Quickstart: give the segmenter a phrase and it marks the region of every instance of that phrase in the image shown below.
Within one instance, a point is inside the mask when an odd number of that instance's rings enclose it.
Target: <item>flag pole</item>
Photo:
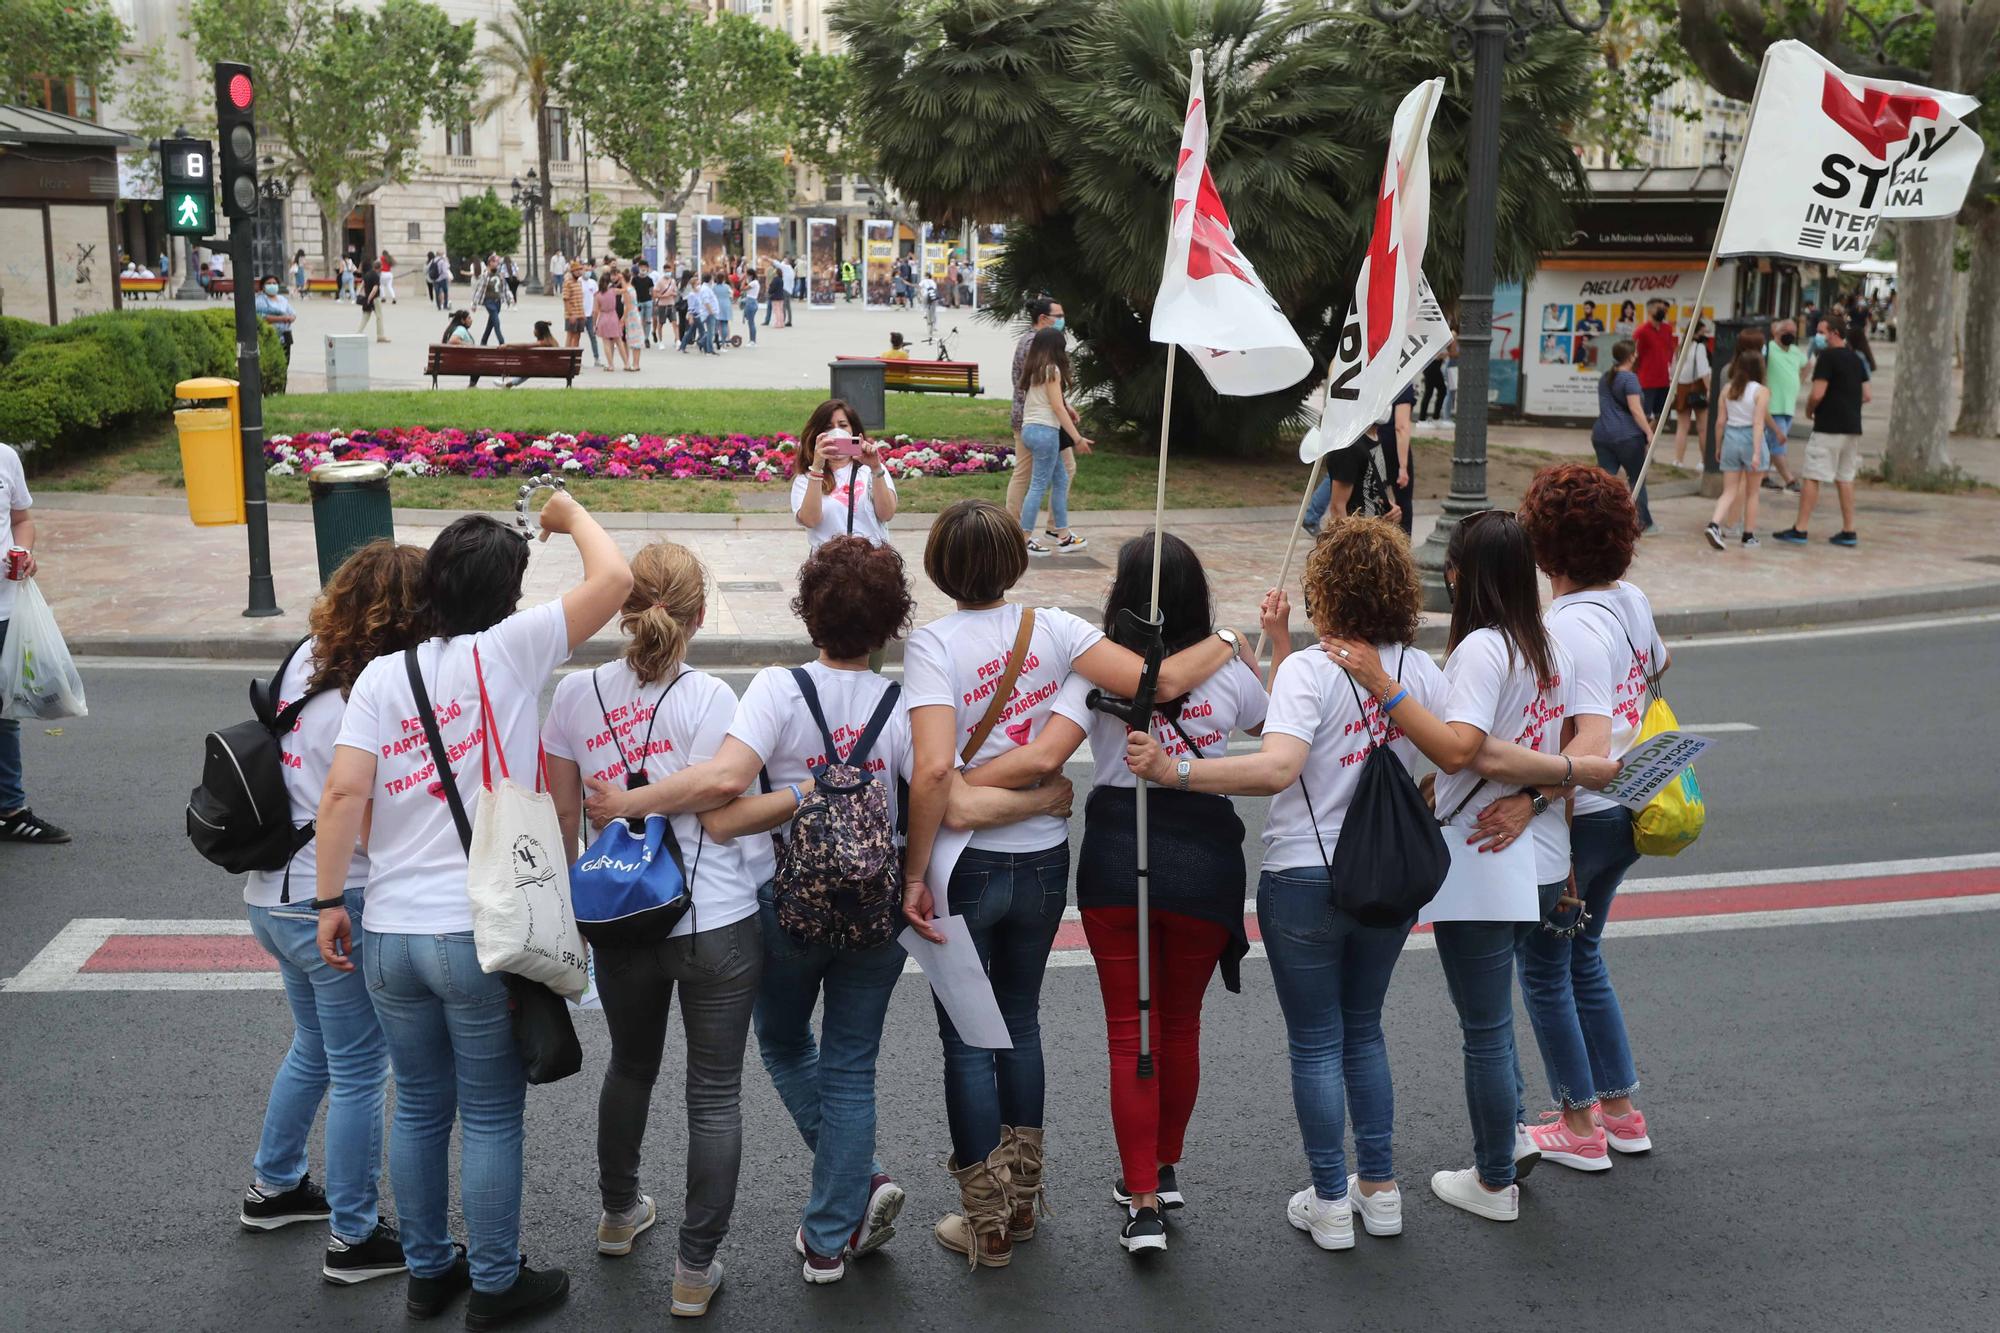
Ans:
[[[1714,238],[1694,299],[1692,316],[1682,329],[1670,373],[1667,401],[1653,425],[1641,466],[1630,483],[1629,492],[1636,498],[1644,482],[1661,435],[1668,412],[1677,394],[1680,375],[1694,340],[1693,335],[1703,321],[1703,305],[1708,284],[1718,264],[1720,248],[1741,174],[1740,167],[1733,170]],[[1754,125],[1769,63],[1768,48],[1759,69],[1758,78],[1746,122],[1746,142],[1750,126]]]
[[[1275,586],[1284,590],[1300,533],[1303,529],[1305,515],[1324,469],[1324,454],[1314,460],[1290,535]],[[1254,656],[1261,662],[1269,637],[1268,632],[1261,630]]]

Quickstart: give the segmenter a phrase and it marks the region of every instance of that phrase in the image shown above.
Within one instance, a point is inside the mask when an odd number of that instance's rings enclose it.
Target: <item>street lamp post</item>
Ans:
[[[541,202],[536,170],[531,167],[525,184],[517,178],[512,180],[512,206],[522,212],[526,237],[526,282],[531,290],[541,290],[536,229],[536,220]]]
[[[1510,47],[1519,53],[1536,29],[1557,21],[1583,34],[1598,31],[1608,22],[1611,0],[1598,0],[1595,18],[1572,12],[1568,0],[1409,0],[1402,4],[1370,0],[1370,10],[1379,21],[1393,25],[1421,16],[1451,27],[1453,56],[1474,61],[1473,88],[1468,140],[1467,195],[1462,288],[1458,304],[1459,383],[1450,492],[1436,526],[1416,556],[1429,610],[1445,610],[1450,605],[1443,578],[1445,555],[1453,529],[1461,520],[1488,507],[1486,477],[1489,365],[1491,341],[1499,150],[1498,128],[1502,110],[1502,69]]]

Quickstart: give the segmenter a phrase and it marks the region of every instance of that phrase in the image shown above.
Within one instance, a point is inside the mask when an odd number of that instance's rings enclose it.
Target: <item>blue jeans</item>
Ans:
[[[1771,413],[1768,418],[1765,433],[1767,454],[1773,458],[1785,453],[1787,449],[1787,440],[1778,434],[1782,430],[1788,436],[1793,418],[1792,414],[1781,414]]]
[[[1526,935],[1539,930],[1539,922],[1483,922],[1457,921],[1435,923],[1438,954],[1462,1029],[1465,1093],[1474,1136],[1475,1167],[1482,1182],[1494,1190],[1513,1184],[1515,1130],[1524,1117],[1521,1080],[1514,1039],[1512,997],[1514,955]],[[1541,886],[1540,900],[1545,913],[1566,886],[1563,881]]]
[[[1632,1096],[1639,1084],[1620,1005],[1601,955],[1601,940],[1617,888],[1639,856],[1633,845],[1631,813],[1621,807],[1574,816],[1570,834],[1578,892],[1591,919],[1574,938],[1564,939],[1539,929],[1527,935],[1520,949],[1521,983],[1548,1079],[1550,1095],[1561,1107],[1582,1108],[1602,1099]]]
[[[385,1044],[361,972],[338,972],[320,957],[316,936],[316,914],[308,903],[275,908],[249,906],[247,912],[253,936],[278,962],[295,1026],[291,1044],[273,1080],[253,1168],[258,1181],[284,1189],[295,1187],[308,1171],[308,1139],[322,1099],[327,1099],[325,1182],[333,1235],[351,1243],[366,1239],[376,1228],[387,1061]],[[349,889],[344,898],[358,936],[363,918],[363,893]]]
[[[1069,475],[1061,460],[1062,431],[1057,427],[1029,423],[1022,428],[1022,441],[1032,454],[1031,480],[1020,518],[1024,532],[1032,532],[1034,520],[1046,496],[1050,508],[1052,525],[1060,532],[1068,529],[1067,503]]]
[[[638,301],[638,310],[641,323],[643,346],[649,346],[653,345],[653,331],[655,302],[651,300]]]
[[[460,1130],[460,1190],[473,1288],[490,1292],[506,1291],[518,1277],[525,1079],[513,1034],[504,976],[480,971],[471,931],[440,935],[366,933],[362,952],[367,984],[387,1043],[398,1092],[392,1128],[390,1162],[408,1268],[417,1277],[440,1277],[455,1261],[448,1225],[450,1150],[454,1119]]]
[[[489,335],[504,344],[505,340],[500,324],[501,303],[497,300],[488,300],[483,304],[488,318],[480,339],[480,346],[486,345]]]
[[[756,319],[758,303],[755,299],[745,297],[741,303],[741,309],[748,331],[749,341],[754,346],[757,340],[757,326]]]
[[[730,335],[729,330],[730,322],[726,313],[714,318],[712,335],[715,349],[718,352],[729,344]]]
[[[955,1157],[961,1166],[984,1160],[1000,1145],[1002,1125],[1038,1128],[1044,1126],[1044,1067],[1039,1020],[1039,989],[1067,899],[1069,848],[1067,842],[1039,852],[1015,853],[968,849],[960,856],[947,894],[950,913],[964,916],[1014,1045],[1008,1050],[979,1049],[963,1042],[941,1004],[936,1008],[945,1057],[946,1109]]]
[[[764,307],[765,315],[765,322],[768,327],[777,303],[776,298],[766,302]],[[754,321],[754,311],[750,314],[750,318]]]
[[[1331,487],[1331,476],[1323,474],[1309,501],[1302,521],[1307,528],[1317,530],[1331,505],[1332,496]]]
[[[12,814],[26,807],[25,777],[20,741],[20,729],[18,719],[0,719],[0,814]],[[0,620],[0,644],[4,644],[9,625],[8,621]]]
[[[1344,1144],[1347,1102],[1352,1102],[1357,1173],[1368,1181],[1392,1181],[1393,1088],[1380,1013],[1392,973],[1414,921],[1388,928],[1365,926],[1334,904],[1329,873],[1323,867],[1263,871],[1257,897],[1258,919],[1288,1035],[1293,1099],[1314,1188],[1320,1198],[1332,1201],[1346,1197],[1348,1175]]]
[[[1600,468],[1615,475],[1623,473],[1636,482],[1645,458],[1648,443],[1643,439],[1618,442],[1601,442],[1593,440],[1593,447]],[[1646,488],[1641,485],[1635,497],[1635,502],[1642,529],[1651,526],[1653,522],[1649,507]]]
[[[761,1058],[776,1090],[814,1156],[811,1191],[802,1219],[805,1242],[816,1255],[839,1255],[864,1217],[872,1175],[881,1169],[876,1153],[876,1068],[885,1015],[907,954],[895,940],[872,950],[842,951],[801,943],[778,924],[769,881],[758,891],[765,963],[753,1017]],[[826,1001],[817,1045],[811,1021],[823,991]]]

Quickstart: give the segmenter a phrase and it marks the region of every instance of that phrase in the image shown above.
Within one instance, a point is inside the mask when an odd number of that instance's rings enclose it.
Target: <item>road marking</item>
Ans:
[[[1729,722],[1695,723],[1681,723],[1680,730],[1701,735],[1712,735],[1730,733],[1753,733],[1761,730],[1759,725],[1741,722]]]
[[[1975,855],[1633,881],[1621,888],[1622,903],[1605,934],[1615,938],[1849,922],[2000,910],[2000,854]],[[82,918],[69,922],[20,973],[0,985],[7,992],[272,990],[282,986],[275,964],[252,937],[246,921]],[[1089,966],[1093,962],[1075,909],[1065,912],[1048,965],[1055,967]],[[1253,957],[1264,957],[1253,902],[1246,904],[1246,931]],[[1435,947],[1427,926],[1412,934],[1407,947],[1421,950]]]
[[[1994,623],[2000,620],[2000,612],[1986,612],[1960,616],[1949,616],[1889,623],[1863,622],[1844,626],[1711,636],[1676,637],[1667,641],[1675,648],[1711,647],[1810,641],[1830,638],[1893,633]]]

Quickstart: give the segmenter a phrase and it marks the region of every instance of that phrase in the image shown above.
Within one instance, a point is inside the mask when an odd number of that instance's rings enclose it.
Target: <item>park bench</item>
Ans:
[[[308,277],[304,294],[315,295],[337,296],[339,289],[339,282],[337,277]]]
[[[561,378],[571,385],[580,372],[582,348],[496,345],[480,347],[461,344],[432,344],[428,347],[425,373],[430,376],[435,389],[439,376],[467,374],[475,384],[480,377]]]
[[[964,394],[977,397],[981,392],[978,363],[955,361],[883,359],[885,389],[899,392]],[[838,360],[869,360],[878,358],[842,356]]]
[[[158,296],[164,293],[167,279],[159,277],[119,276],[119,285],[121,294],[126,297]]]
[[[210,279],[206,294],[211,298],[226,296],[233,296],[235,289],[235,280],[231,277],[219,277]]]

